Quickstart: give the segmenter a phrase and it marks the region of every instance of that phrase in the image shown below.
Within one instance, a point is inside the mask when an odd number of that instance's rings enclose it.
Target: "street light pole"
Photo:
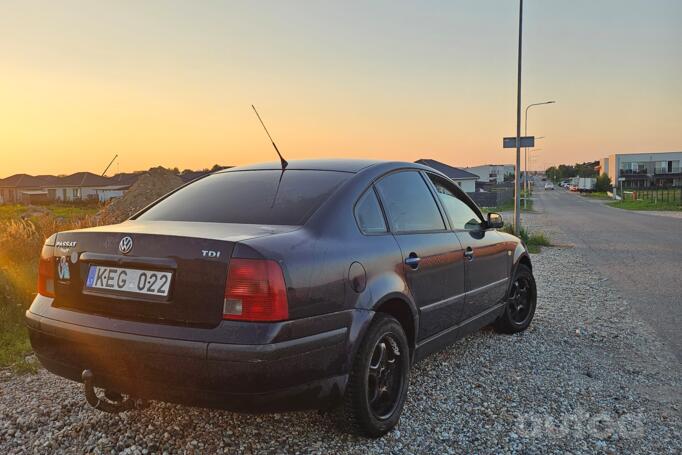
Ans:
[[[535,151],[543,149],[536,149],[528,150],[525,147],[524,151],[525,159],[525,167],[528,173],[530,172],[528,163],[531,162],[531,165],[534,157],[529,153]],[[530,186],[531,186],[530,182],[527,182],[526,191],[526,195],[530,194]],[[534,141],[537,141],[546,137],[544,136],[535,137]],[[527,198],[524,198],[524,209],[526,208],[526,204]]]
[[[528,162],[527,157],[528,149],[524,147],[524,155],[525,167],[524,178],[524,188],[526,193],[526,197],[524,199],[524,210],[527,206],[527,201],[529,189],[527,173],[528,173]],[[552,100],[550,101],[535,103],[531,104],[526,107],[525,111],[524,132],[524,136],[527,136],[527,127],[528,111],[530,107],[537,106],[541,105],[552,104],[556,101]]]
[[[537,156],[532,155],[532,152],[535,152],[543,150],[542,148],[536,148],[528,151],[528,159],[531,163],[532,166],[533,160],[537,159]]]
[[[523,0],[520,0],[519,7],[519,25],[518,48],[517,77],[517,117],[516,140],[516,155],[515,178],[515,190],[514,213],[514,233],[518,236],[520,232],[520,167],[521,163],[520,156],[521,117],[521,91],[522,47],[522,27],[523,5]]]

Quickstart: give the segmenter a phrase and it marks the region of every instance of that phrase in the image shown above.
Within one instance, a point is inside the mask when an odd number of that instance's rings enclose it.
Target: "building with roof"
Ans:
[[[420,164],[421,164],[432,168],[444,174],[460,186],[464,192],[470,193],[474,193],[476,189],[475,183],[479,176],[465,170],[451,166],[441,162],[431,159],[420,159],[414,162]]]
[[[88,172],[80,172],[67,176],[53,176],[47,175],[33,176],[25,174],[17,174],[0,180],[0,203],[22,203],[27,204],[48,202],[52,201],[69,202],[85,200],[98,200],[102,202],[112,198],[122,196],[124,191],[129,188],[130,184],[122,184],[111,179]]]
[[[46,181],[43,187],[47,192],[49,200],[54,201],[67,202],[98,199],[98,190],[108,189],[119,185],[113,185],[110,179],[88,172],[79,172],[68,176],[58,177],[53,177]]]
[[[673,187],[682,187],[682,151],[674,152],[656,152],[621,154],[615,154],[602,158],[599,162],[599,172],[608,175],[613,186],[618,186],[622,183],[623,187],[628,188]]]
[[[510,175],[508,174],[514,175],[515,171],[515,166],[512,164],[503,164],[499,165],[495,164],[486,164],[488,165],[483,165],[465,168],[465,170],[478,176],[478,181],[488,183],[503,183],[505,180],[505,176]]]
[[[48,192],[42,187],[46,182],[46,178],[22,174],[17,174],[0,180],[0,203],[25,203],[38,202],[42,200],[48,200]]]
[[[0,203],[20,203],[27,204],[52,202],[50,201],[67,202],[90,200],[96,200],[103,202],[120,197],[143,175],[148,175],[150,171],[137,171],[139,172],[120,173],[110,177],[105,177],[89,172],[79,172],[66,176],[39,175],[17,174],[0,180]],[[214,166],[212,170],[188,171],[178,175],[185,183],[217,170],[227,169],[227,166]]]

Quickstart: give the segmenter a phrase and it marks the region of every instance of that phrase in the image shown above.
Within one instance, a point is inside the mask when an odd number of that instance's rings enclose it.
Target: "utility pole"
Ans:
[[[519,7],[519,26],[518,49],[517,85],[517,117],[516,140],[516,154],[515,177],[515,190],[514,213],[514,233],[518,236],[520,232],[520,172],[521,164],[520,153],[521,121],[521,80],[522,58],[522,27],[523,5],[523,0],[520,0]]]

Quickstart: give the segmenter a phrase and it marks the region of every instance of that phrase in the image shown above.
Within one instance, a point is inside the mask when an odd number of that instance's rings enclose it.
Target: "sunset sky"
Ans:
[[[433,158],[456,166],[512,162],[514,151],[501,149],[502,136],[515,134],[516,75],[518,2],[510,0],[462,1],[221,1],[181,2],[161,1],[1,1],[0,12],[0,178],[19,172],[64,174],[84,170],[100,173],[116,152],[120,158],[110,173],[155,167],[199,168],[274,160],[274,153],[249,105],[256,105],[286,158],[349,157],[407,160]],[[523,104],[555,99],[557,104],[530,109],[528,133],[543,137],[533,167],[543,169],[552,164],[596,159],[617,152],[682,150],[682,1],[561,0],[529,0],[525,2]]]

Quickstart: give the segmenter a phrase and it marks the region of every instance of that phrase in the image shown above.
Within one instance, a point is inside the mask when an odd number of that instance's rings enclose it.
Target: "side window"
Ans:
[[[355,216],[361,231],[368,234],[383,233],[387,232],[385,221],[375,193],[374,189],[370,187],[358,201],[355,208]]]
[[[417,171],[406,171],[391,174],[383,178],[376,184],[392,229],[397,232],[416,232],[423,231],[444,230],[445,226],[437,205],[426,183]]]
[[[479,228],[482,221],[477,213],[473,210],[465,203],[459,199],[451,184],[443,179],[434,175],[428,174],[435,187],[439,198],[449,216],[453,229],[458,229],[473,230]]]

